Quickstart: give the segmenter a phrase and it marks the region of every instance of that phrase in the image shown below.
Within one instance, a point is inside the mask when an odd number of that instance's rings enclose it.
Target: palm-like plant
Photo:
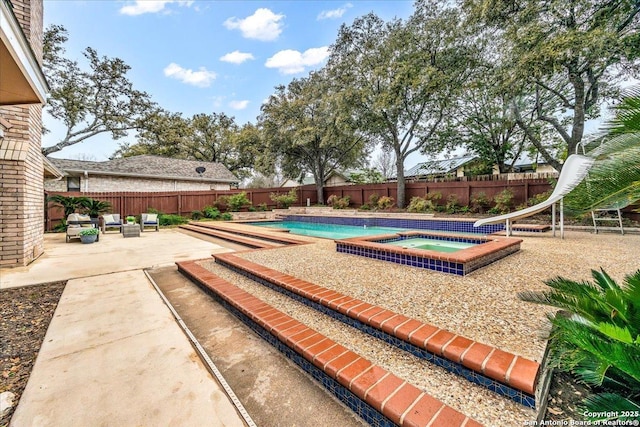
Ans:
[[[600,208],[623,207],[640,199],[640,86],[628,90],[628,94],[615,109],[616,116],[606,127],[607,134],[602,138],[603,142],[588,154],[596,159],[587,179],[569,194],[565,199],[566,206],[575,212],[586,212]]]
[[[112,207],[111,203],[104,201],[95,200],[91,198],[88,198],[82,202],[81,205],[83,212],[87,214],[92,218],[97,218],[101,214],[109,211]]]
[[[85,197],[65,196],[59,194],[48,197],[47,201],[55,203],[60,206],[64,209],[64,214],[65,218],[69,215],[84,207],[87,202],[88,202],[89,198]]]
[[[623,414],[640,410],[640,270],[626,277],[624,285],[620,287],[605,271],[592,271],[594,283],[573,281],[560,277],[544,282],[553,289],[543,292],[523,292],[518,296],[525,301],[548,305],[564,310],[555,315],[548,315],[553,327],[549,340],[551,365],[561,370],[571,372],[583,382],[596,387],[598,393],[584,401],[588,412],[594,414],[593,420],[606,418],[597,414],[604,412],[617,412],[620,419],[626,419]]]

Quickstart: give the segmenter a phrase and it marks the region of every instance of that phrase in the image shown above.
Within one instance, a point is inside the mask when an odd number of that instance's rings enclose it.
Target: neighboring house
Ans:
[[[435,160],[420,163],[404,172],[405,179],[416,180],[427,178],[432,178],[450,176],[461,177],[465,175],[465,168],[478,161],[478,157],[474,155],[469,155],[467,156],[454,157],[449,159]]]
[[[0,205],[0,267],[14,267],[27,265],[44,252],[44,217],[43,178],[45,174],[56,176],[57,172],[45,164],[41,151],[42,123],[42,111],[49,89],[41,68],[43,40],[43,0],[0,0]]]
[[[463,177],[468,175],[469,170],[480,163],[479,157],[474,155],[467,155],[446,159],[429,161],[420,163],[413,167],[405,171],[405,178],[409,180],[417,180],[430,178],[453,177]],[[519,173],[532,172],[544,174],[551,173],[558,173],[551,166],[541,160],[534,160],[523,153],[515,162],[513,168],[515,173]],[[493,175],[499,175],[499,170],[497,166],[493,166]]]
[[[46,179],[45,184],[45,190],[59,192],[73,191],[78,192],[113,192],[117,191],[136,192],[195,191],[222,190],[229,190],[231,186],[237,184],[238,180],[225,166],[219,163],[177,159],[148,155],[141,155],[100,162],[47,158],[53,165],[64,173],[64,177],[60,179]]]
[[[329,176],[324,182],[325,187],[348,185],[353,183],[351,177],[354,174],[358,174],[365,173],[365,171],[357,170],[347,170],[345,171],[333,171]],[[291,179],[287,179],[279,186],[284,187],[294,187],[308,185],[315,185],[315,181],[313,177],[305,177],[302,182]]]

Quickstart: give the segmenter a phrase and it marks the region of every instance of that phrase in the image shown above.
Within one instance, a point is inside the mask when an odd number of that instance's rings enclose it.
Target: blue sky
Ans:
[[[255,122],[263,101],[274,92],[274,86],[288,83],[292,78],[306,76],[309,71],[322,67],[341,24],[350,24],[357,17],[373,11],[385,20],[395,17],[406,18],[412,11],[413,1],[231,1],[196,0],[192,1],[98,1],[44,0],[45,27],[55,23],[68,29],[67,56],[86,65],[81,51],[90,46],[101,55],[120,58],[132,68],[128,75],[136,89],[148,92],[161,107],[172,112],[181,112],[186,118],[198,113],[223,112],[236,118],[237,123]],[[100,161],[108,159],[123,141],[135,142],[133,132],[130,137],[115,141],[107,133],[53,154],[56,158],[81,158]],[[64,134],[65,128],[45,114],[44,123],[52,132],[43,136],[43,146],[54,145]]]

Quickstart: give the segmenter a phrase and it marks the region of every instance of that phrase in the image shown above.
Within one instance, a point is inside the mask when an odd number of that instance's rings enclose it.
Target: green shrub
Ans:
[[[218,208],[211,206],[205,206],[202,211],[205,217],[211,219],[219,219],[221,214]]]
[[[183,217],[179,215],[171,214],[161,214],[163,215],[159,215],[159,222],[160,226],[164,226],[177,225],[184,224],[188,222],[188,219]]]
[[[191,212],[191,219],[195,220],[199,220],[200,219],[204,216],[203,212],[198,210],[195,210]]]
[[[369,211],[372,210],[372,206],[366,203],[359,207],[359,210],[365,211]]]
[[[369,205],[372,206],[378,206],[378,202],[380,198],[380,196],[376,193],[375,193],[370,196],[369,197]]]
[[[548,344],[550,366],[571,374],[579,380],[591,386],[594,393],[584,401],[584,413],[590,421],[614,420],[638,420],[632,416],[640,411],[640,365],[638,357],[640,353],[640,269],[625,277],[625,284],[620,286],[604,271],[592,270],[593,282],[575,281],[560,277],[544,282],[551,290],[539,292],[524,292],[517,294],[522,300],[554,307],[561,310],[556,314],[548,314],[552,326]]]
[[[268,207],[266,203],[262,203],[258,205],[257,208],[258,211],[267,211],[268,209]]]
[[[223,212],[228,210],[228,204],[229,196],[225,195],[221,196],[219,196],[214,202],[212,206],[219,210],[217,211]]]
[[[470,210],[475,213],[484,214],[491,204],[490,200],[487,196],[485,192],[479,192],[472,195],[470,201]]]
[[[507,188],[499,193],[494,197],[495,208],[498,212],[503,214],[508,212],[512,209],[514,195],[511,189]]]
[[[226,212],[221,215],[221,219],[225,221],[229,221],[233,219],[233,215],[230,213]]]
[[[460,207],[461,207],[459,203],[458,196],[455,194],[451,194],[447,197],[447,201],[445,207],[446,212],[450,214],[453,214],[460,211]]]
[[[287,209],[297,201],[297,193],[296,189],[291,189],[287,194],[271,193],[269,197],[272,201],[276,203],[276,207]]]
[[[241,192],[230,196],[228,196],[227,202],[230,210],[234,212],[238,212],[245,206],[251,205],[251,201],[247,197],[245,192]]]
[[[339,198],[333,201],[332,205],[333,209],[345,209],[349,207],[350,203],[350,198],[351,197],[347,196],[345,197]]]
[[[542,202],[548,199],[552,192],[552,190],[551,189],[541,193],[539,193],[531,197],[527,200],[527,204],[528,206],[532,206]]]
[[[422,197],[413,197],[410,201],[408,208],[407,207],[408,212],[419,213],[432,212],[436,210],[437,206],[434,202],[434,200],[438,200],[442,196],[440,192],[426,194],[424,198]]]
[[[98,235],[99,233],[99,229],[94,227],[90,227],[92,228],[85,228],[78,233],[80,235],[88,236],[89,235]]]
[[[377,205],[379,209],[387,209],[391,208],[394,204],[394,199],[390,197],[386,196],[385,196],[378,198]]]

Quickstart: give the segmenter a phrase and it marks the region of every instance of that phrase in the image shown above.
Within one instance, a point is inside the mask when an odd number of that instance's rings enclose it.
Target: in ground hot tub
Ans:
[[[520,247],[521,239],[492,236],[484,236],[480,237],[442,234],[417,231],[410,231],[390,235],[366,236],[335,241],[339,252],[363,256],[410,266],[459,275],[464,275],[504,257],[518,251]]]

